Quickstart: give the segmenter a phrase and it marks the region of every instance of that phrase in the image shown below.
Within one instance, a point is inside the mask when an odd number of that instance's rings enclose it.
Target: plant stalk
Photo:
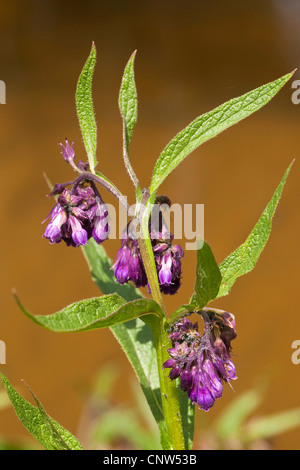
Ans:
[[[177,386],[175,381],[170,380],[167,370],[162,367],[164,363],[169,357],[167,350],[171,347],[171,343],[165,328],[165,322],[161,319],[159,330],[154,332],[156,350],[162,403],[166,425],[170,442],[170,446],[172,450],[185,450],[185,445]],[[159,304],[165,313],[165,308],[160,290],[150,236],[148,223],[151,210],[151,204],[148,204],[145,211],[140,220],[140,230],[139,245],[148,281],[153,299]]]

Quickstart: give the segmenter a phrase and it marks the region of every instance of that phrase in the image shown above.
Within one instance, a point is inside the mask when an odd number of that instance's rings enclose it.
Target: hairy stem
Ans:
[[[93,174],[90,172],[82,171],[78,177],[76,179],[72,190],[73,192],[75,191],[77,186],[84,181],[92,181],[100,185],[110,192],[113,196],[117,198],[118,200],[125,208],[128,212],[130,207],[127,201],[126,197],[124,197],[116,187],[107,180],[96,175],[97,174]]]

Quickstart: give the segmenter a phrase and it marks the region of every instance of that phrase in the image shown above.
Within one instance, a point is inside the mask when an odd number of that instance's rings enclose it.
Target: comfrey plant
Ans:
[[[137,117],[137,96],[134,78],[134,52],[125,68],[119,95],[119,105],[123,123],[123,155],[125,166],[136,189],[136,199],[133,212],[124,196],[110,180],[97,170],[96,147],[97,136],[92,97],[92,78],[96,60],[96,50],[94,45],[79,78],[76,94],[76,106],[88,162],[75,157],[76,146],[66,141],[61,146],[62,156],[77,174],[72,181],[55,185],[50,193],[53,203],[43,235],[52,244],[65,242],[67,246],[80,247],[89,265],[92,277],[104,295],[74,303],[51,315],[31,315],[16,296],[18,304],[24,313],[37,324],[54,332],[77,332],[109,327],[123,348],[136,373],[152,413],[159,427],[162,449],[191,449],[193,443],[194,415],[195,406],[207,412],[222,395],[223,387],[238,378],[231,354],[232,342],[236,336],[236,322],[233,314],[207,306],[211,301],[228,294],[235,281],[254,267],[270,235],[272,219],[290,169],[288,168],[274,194],[246,241],[218,265],[208,244],[198,239],[196,275],[194,290],[189,301],[177,308],[171,315],[167,315],[164,300],[164,295],[174,295],[180,288],[182,273],[181,265],[184,254],[182,247],[174,243],[160,208],[163,204],[170,205],[169,197],[158,195],[158,189],[168,175],[198,146],[256,111],[269,102],[291,77],[291,73],[232,100],[197,118],[175,137],[164,149],[156,162],[149,188],[142,190],[129,158],[129,147]],[[46,449],[82,449],[75,437],[50,417],[33,394],[37,406],[33,406],[20,396],[5,377],[0,375],[20,420]],[[102,197],[105,191],[109,191],[129,213],[129,222],[124,228],[120,247],[114,262],[109,259],[103,247],[110,234],[109,210]],[[188,318],[193,312],[201,321],[200,327]],[[139,287],[147,287],[143,296]]]

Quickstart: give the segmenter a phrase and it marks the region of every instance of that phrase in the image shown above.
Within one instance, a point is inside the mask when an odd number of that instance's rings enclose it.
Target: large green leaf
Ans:
[[[24,399],[13,387],[5,376],[0,373],[0,377],[4,385],[12,404],[19,419],[26,428],[34,437],[38,441],[42,444],[45,449],[50,450],[82,450],[82,446],[73,435],[48,415],[35,395],[31,392],[36,402],[37,408]]]
[[[126,303],[124,299],[117,294],[113,294],[100,297],[87,299],[74,303],[51,315],[33,315],[27,311],[20,301],[17,296],[15,296],[18,304],[21,309],[31,320],[47,329],[57,332],[75,332],[93,330],[113,326],[133,319],[143,315],[150,314],[162,316],[163,314],[158,304],[153,299],[140,299]]]
[[[76,92],[76,108],[82,134],[84,145],[86,150],[91,171],[93,172],[97,164],[96,152],[97,142],[97,128],[93,109],[92,90],[92,81],[96,60],[96,49],[93,42],[90,54],[83,68],[78,80]]]
[[[221,272],[222,278],[220,288],[218,293],[218,297],[226,295],[230,292],[232,286],[239,277],[247,273],[253,269],[270,236],[272,225],[272,220],[292,164],[291,164],[286,171],[272,198],[263,212],[262,215],[245,242],[241,245],[223,261],[219,267]]]
[[[201,144],[214,137],[224,130],[242,120],[268,103],[291,77],[292,72],[274,81],[264,85],[239,97],[233,99],[225,103],[211,111],[197,118],[173,138],[163,151],[156,163],[153,173],[150,189],[150,193],[155,193],[160,185],[169,174],[194,150]]]
[[[190,300],[190,304],[200,309],[206,305],[218,295],[219,288],[221,281],[221,274],[218,265],[208,244],[198,239],[197,261],[196,274],[196,280],[193,294]]]

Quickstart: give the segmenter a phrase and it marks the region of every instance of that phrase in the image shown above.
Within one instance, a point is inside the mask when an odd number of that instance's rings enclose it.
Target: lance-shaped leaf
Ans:
[[[27,430],[33,435],[35,439],[41,443],[46,450],[82,450],[82,446],[72,434],[47,414],[36,396],[31,392],[36,402],[37,407],[34,406],[22,397],[13,387],[5,376],[0,373],[0,377],[18,417]]]
[[[292,164],[290,164],[284,175],[272,198],[266,207],[257,223],[245,242],[241,245],[222,262],[219,267],[222,275],[222,279],[218,295],[220,297],[227,295],[230,291],[232,286],[239,277],[249,272],[255,267],[256,263],[270,236],[272,225],[272,220]]]
[[[145,324],[143,320],[149,319],[148,315],[111,327],[112,332],[122,347],[136,373],[145,396],[154,417],[160,429],[162,442],[168,445],[168,440],[162,407],[156,353],[153,334],[149,325]],[[116,292],[128,301],[143,298],[142,292],[131,284],[125,284],[121,285],[115,281],[111,260],[108,256],[103,246],[91,241],[85,246],[82,249],[90,270],[92,278],[103,294],[108,294]]]
[[[94,173],[94,170],[97,164],[96,154],[97,140],[97,130],[93,107],[92,92],[92,81],[96,60],[96,49],[93,42],[90,54],[83,68],[78,80],[76,92],[76,108],[82,134],[84,145],[86,150],[91,171]]]
[[[140,299],[128,303],[121,297],[117,293],[100,297],[87,299],[71,304],[60,311],[50,315],[34,315],[27,311],[15,294],[15,298],[23,313],[36,323],[45,328],[57,332],[73,332],[86,331],[108,327],[116,325],[150,313],[159,317],[164,315],[159,306],[153,299]]]
[[[124,127],[124,143],[127,150],[128,151],[129,144],[131,140],[133,132],[137,119],[137,94],[134,76],[134,63],[136,52],[136,50],[131,56],[125,68],[122,80],[121,85],[119,96],[119,106],[123,121]]]
[[[206,305],[218,295],[221,279],[221,274],[218,265],[208,244],[199,240],[198,241],[197,259],[196,276],[196,280],[193,294],[189,303],[199,309],[203,308]]]
[[[171,140],[169,144],[164,149],[156,163],[153,173],[150,189],[150,193],[155,193],[159,186],[170,173],[194,150],[201,144],[216,136],[221,132],[245,118],[262,107],[269,102],[290,78],[293,73],[290,73],[274,81],[264,85],[239,97],[233,99],[225,103],[211,111],[197,118]]]
[[[125,68],[121,84],[119,96],[119,106],[123,122],[123,156],[125,165],[132,180],[136,187],[138,187],[138,180],[129,159],[129,145],[137,119],[137,94],[134,76],[134,62],[136,50],[131,56]]]
[[[177,389],[178,391],[180,408],[182,420],[183,431],[186,449],[191,450],[193,445],[194,436],[195,406],[192,402],[188,397],[187,393],[182,390],[180,384],[178,384]]]

